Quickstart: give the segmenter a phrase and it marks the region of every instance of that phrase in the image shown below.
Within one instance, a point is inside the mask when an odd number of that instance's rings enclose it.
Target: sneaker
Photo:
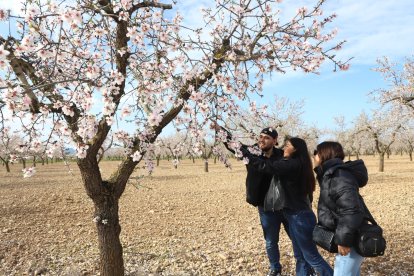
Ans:
[[[271,269],[267,275],[265,276],[281,276],[281,271],[277,270]]]

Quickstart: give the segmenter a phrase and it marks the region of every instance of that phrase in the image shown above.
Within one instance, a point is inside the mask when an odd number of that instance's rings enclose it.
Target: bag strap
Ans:
[[[377,223],[370,212],[365,203],[361,195],[359,195],[360,200],[364,208],[365,215],[367,216],[366,219],[374,225],[378,225]]]

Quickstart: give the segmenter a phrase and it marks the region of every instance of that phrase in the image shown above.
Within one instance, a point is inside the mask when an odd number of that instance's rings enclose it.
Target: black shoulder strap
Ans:
[[[365,215],[367,216],[366,219],[374,225],[378,225],[377,223],[370,212],[365,203],[361,195],[359,195],[360,199],[361,202],[364,208]]]

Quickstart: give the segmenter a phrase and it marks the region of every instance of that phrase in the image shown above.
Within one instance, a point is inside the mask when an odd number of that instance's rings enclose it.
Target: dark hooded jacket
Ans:
[[[318,223],[330,229],[335,231],[335,240],[336,244],[349,247],[352,247],[354,244],[356,232],[364,220],[364,208],[362,203],[362,199],[359,194],[359,188],[365,186],[368,180],[368,175],[366,167],[362,160],[344,162],[341,159],[335,158],[326,161],[320,166],[315,169],[320,187],[320,196],[318,204]]]

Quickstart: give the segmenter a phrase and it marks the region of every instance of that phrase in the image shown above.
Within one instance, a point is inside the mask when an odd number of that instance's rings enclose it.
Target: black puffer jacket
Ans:
[[[368,180],[368,175],[367,170],[362,160],[350,161],[344,163],[341,159],[335,158],[326,161],[320,166],[315,169],[320,187],[320,196],[318,204],[318,223],[332,230],[335,230],[335,242],[339,245],[350,247],[354,245],[356,231],[360,226],[364,219],[364,210],[359,193],[359,188],[365,186]]]

